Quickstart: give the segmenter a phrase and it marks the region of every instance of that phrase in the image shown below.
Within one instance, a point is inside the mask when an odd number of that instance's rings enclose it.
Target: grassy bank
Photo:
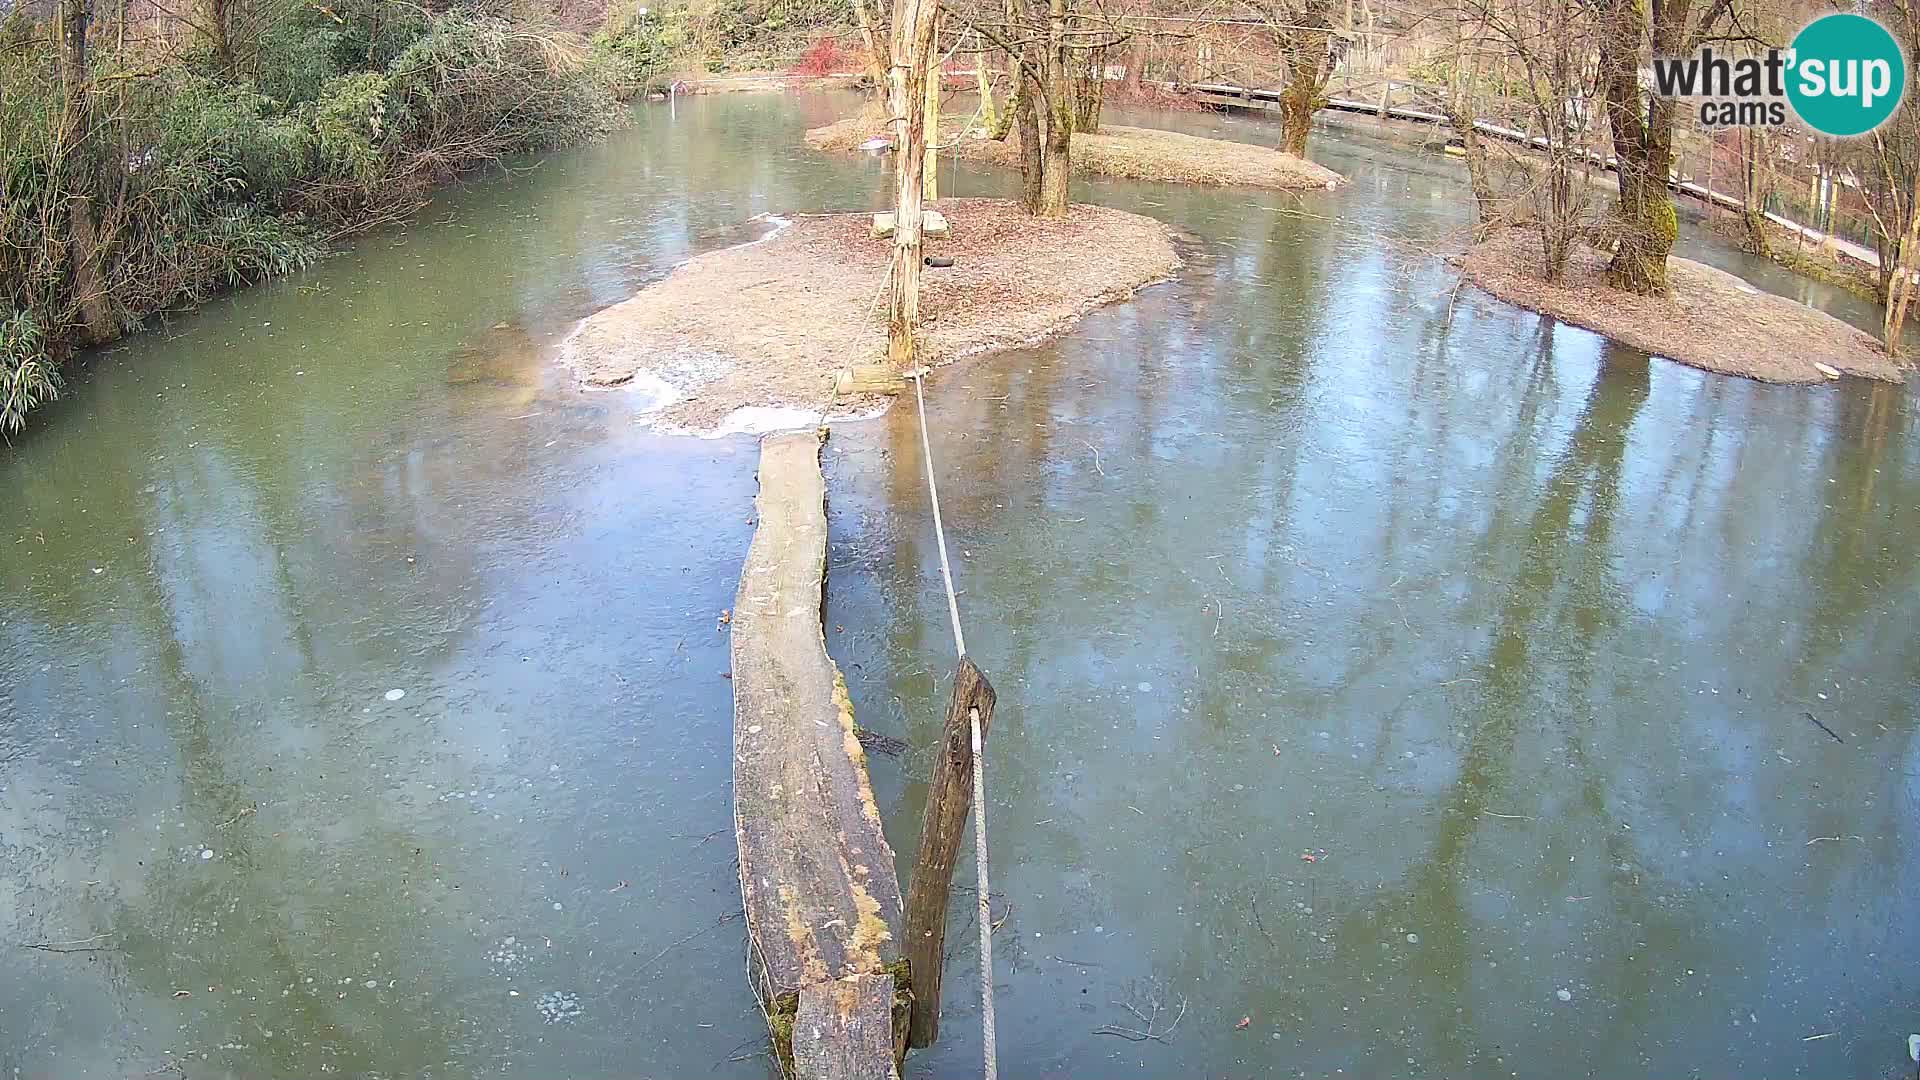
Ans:
[[[16,9],[0,26],[0,436],[20,430],[28,413],[60,392],[62,363],[83,347],[114,340],[152,313],[195,303],[221,290],[302,267],[354,232],[406,217],[438,185],[468,169],[597,136],[619,121],[621,100],[670,67],[661,24],[629,10],[600,17],[591,32],[568,28],[543,11],[498,5],[433,10],[381,0],[347,0],[329,5],[270,0],[202,0],[191,17],[94,20],[87,0],[63,0],[53,13]]]

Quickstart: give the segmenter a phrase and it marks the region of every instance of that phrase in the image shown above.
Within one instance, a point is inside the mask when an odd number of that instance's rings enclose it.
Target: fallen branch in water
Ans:
[[[691,933],[668,945],[634,970],[636,974],[649,968],[673,950],[722,926],[729,922],[744,918],[744,910],[723,915],[711,925]]]
[[[117,951],[119,946],[87,946],[88,942],[97,941],[109,935],[102,933],[88,938],[57,942],[51,941],[32,943],[20,943],[18,947],[53,953],[76,953],[106,951]]]
[[[857,740],[866,751],[896,758],[907,749],[907,743],[900,739],[873,731],[864,727],[856,726],[855,732]]]
[[[1836,732],[1820,720],[1811,712],[1808,711],[1802,714],[1823,731],[1833,738],[1836,742],[1844,744],[1844,739]]]
[[[1144,1030],[1126,1028],[1115,1025],[1108,1025],[1095,1029],[1091,1034],[1117,1036],[1132,1042],[1151,1041],[1166,1043],[1166,1038],[1178,1025],[1187,1010],[1187,1001],[1184,997],[1178,1013],[1164,1031],[1156,1031],[1157,1023],[1162,1011],[1161,1003],[1153,1000],[1151,1016],[1142,1013],[1132,1005],[1119,1001],[1112,1002],[1134,1014],[1145,1026]]]

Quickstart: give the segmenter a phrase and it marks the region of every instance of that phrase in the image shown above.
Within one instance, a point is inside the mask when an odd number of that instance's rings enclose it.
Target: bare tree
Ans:
[[[1766,229],[1765,212],[1774,192],[1777,180],[1775,132],[1765,128],[1734,129],[1741,157],[1742,185],[1742,250],[1764,257],[1771,256],[1771,246]]]
[[[1333,20],[1334,0],[1258,0],[1255,7],[1287,69],[1287,82],[1279,101],[1282,133],[1280,150],[1305,158],[1313,117],[1326,104],[1328,84],[1346,47],[1351,27],[1351,8],[1347,12],[1348,25],[1337,27]]]
[[[101,344],[119,336],[119,327],[112,314],[101,264],[102,248],[93,188],[96,171],[89,165],[101,151],[94,136],[91,73],[88,54],[88,36],[92,15],[92,0],[59,0],[56,12],[60,57],[63,114],[59,128],[62,149],[54,157],[65,166],[66,205],[70,235],[68,257],[74,296],[84,331],[80,341],[85,344]]]
[[[1682,56],[1692,52],[1727,28],[1738,30],[1741,22],[1731,0],[1626,0],[1594,0],[1600,88],[1611,137],[1619,188],[1615,219],[1615,250],[1607,272],[1612,286],[1643,295],[1666,290],[1667,261],[1678,235],[1678,223],[1669,186],[1674,159],[1674,133],[1679,101],[1645,91],[1639,73],[1652,56]]]
[[[1869,138],[1836,144],[1834,150],[1854,172],[1874,223],[1874,237],[1879,259],[1879,286],[1884,307],[1882,341],[1888,351],[1898,353],[1920,267],[1920,109],[1902,108]],[[1920,13],[1909,0],[1882,0],[1870,8],[1901,41],[1910,59],[1920,47]]]
[[[926,122],[927,80],[932,66],[934,33],[938,14],[938,0],[896,0],[892,28],[892,60],[889,76],[889,109],[897,125],[896,181],[897,186],[890,288],[888,361],[901,372],[914,366],[917,359],[916,337],[919,318],[919,287],[923,255],[923,190],[928,137]]]
[[[852,0],[856,24],[862,43],[862,64],[865,73],[877,89],[885,89],[888,85],[887,70],[891,63],[890,49],[883,44],[886,27],[882,25],[880,13],[870,0]]]
[[[1126,39],[1126,33],[1098,9],[1072,7],[1068,0],[1047,0],[1044,9],[1026,0],[1007,0],[1001,17],[976,16],[971,27],[1001,51],[1014,74],[1013,125],[1020,140],[1023,208],[1036,216],[1060,217],[1068,213],[1073,134],[1078,124],[1076,82],[1089,78],[1087,57]],[[1097,106],[1087,120],[1097,126]]]
[[[1455,63],[1446,111],[1464,146],[1480,215],[1477,235],[1483,238],[1500,224],[1527,224],[1539,234],[1546,277],[1559,280],[1577,243],[1592,232],[1590,188],[1592,118],[1588,103],[1595,93],[1594,11],[1584,0],[1461,0]],[[1482,77],[1489,49],[1500,54],[1500,92],[1511,95],[1538,134],[1518,153],[1502,140],[1498,162],[1492,161],[1487,141],[1480,138],[1476,116],[1483,99]]]

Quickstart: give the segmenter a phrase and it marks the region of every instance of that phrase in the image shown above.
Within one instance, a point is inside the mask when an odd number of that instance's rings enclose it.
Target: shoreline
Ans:
[[[1186,134],[1164,129],[1102,124],[1098,132],[1073,134],[1071,166],[1074,174],[1206,186],[1262,188],[1298,192],[1332,190],[1347,182],[1347,178],[1317,163],[1264,146]],[[999,141],[975,136],[969,128],[970,121],[964,119],[942,126],[938,139],[948,156],[960,160],[1017,169],[1020,163],[1017,132]],[[802,139],[812,149],[830,153],[854,153],[873,138],[892,139],[886,122],[864,113],[806,131]]]

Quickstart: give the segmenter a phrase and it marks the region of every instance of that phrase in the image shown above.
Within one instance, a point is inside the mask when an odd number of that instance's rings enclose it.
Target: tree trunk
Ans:
[[[919,317],[919,283],[922,266],[923,188],[927,138],[925,110],[926,81],[938,0],[899,0],[895,8],[892,70],[901,108],[899,125],[901,136],[896,157],[897,194],[889,312],[888,360],[897,370],[904,371],[917,364],[916,334]]]
[[[1668,184],[1671,169],[1675,103],[1673,98],[1643,99],[1639,79],[1641,44],[1649,32],[1649,14],[1643,0],[1606,0],[1600,11],[1599,42],[1599,77],[1613,144],[1619,187],[1617,218],[1618,243],[1607,273],[1613,287],[1642,295],[1665,292],[1667,282],[1667,260],[1677,238],[1678,224]],[[1670,36],[1671,27],[1663,27],[1658,39]],[[1679,6],[1678,18],[1685,19],[1685,6]]]
[[[1050,0],[1047,31],[1038,74],[1043,74],[1042,91],[1036,94],[1044,104],[1044,111],[1036,108],[1044,124],[1034,125],[1039,154],[1039,169],[1029,205],[1033,214],[1045,217],[1063,217],[1067,214],[1071,165],[1071,138],[1074,126],[1072,84],[1072,73],[1069,67],[1066,28],[1066,0]],[[1024,169],[1028,151],[1028,126],[1022,116],[1022,152]],[[1036,175],[1030,171],[1025,178],[1030,186]]]
[[[1279,150],[1303,159],[1306,155],[1314,111],[1312,87],[1300,80],[1296,79],[1290,81],[1279,98],[1282,136]]]
[[[1282,136],[1280,148],[1283,152],[1305,158],[1314,113],[1324,104],[1324,95],[1334,67],[1334,28],[1330,20],[1332,0],[1306,0],[1298,8],[1284,13],[1285,24],[1274,29],[1279,52],[1287,66],[1288,82],[1280,97]]]
[[[1477,127],[1480,62],[1467,59],[1465,22],[1455,21],[1452,45],[1453,73],[1450,79],[1445,111],[1449,125],[1461,143],[1476,208],[1472,237],[1476,244],[1489,238],[1500,219],[1495,188],[1489,170],[1486,149]],[[1351,0],[1347,4],[1348,27],[1352,26],[1353,6]],[[1482,25],[1476,29],[1483,35],[1486,28]]]
[[[939,53],[937,24],[928,45],[924,94],[925,126],[930,147],[925,155],[923,184],[925,201],[931,203],[939,199],[938,176],[938,152],[940,148],[940,106],[942,91],[943,65]]]
[[[1766,231],[1764,214],[1771,187],[1768,179],[1770,171],[1765,168],[1764,159],[1767,149],[1765,132],[1760,130],[1744,131],[1735,129],[1742,154],[1743,175],[1742,220],[1744,231],[1740,246],[1743,251],[1763,257],[1771,257],[1770,241]]]
[[[1045,142],[1037,217],[1064,218],[1068,213],[1071,164],[1071,124],[1056,117],[1050,121]]]
[[[1073,81],[1073,131],[1093,133],[1099,130],[1104,93],[1106,48],[1098,47],[1088,51],[1085,71]]]
[[[976,89],[979,97],[982,126],[989,135],[997,138],[1002,136],[999,113],[996,107],[986,59],[986,50],[982,48],[976,54]]]
[[[890,57],[887,51],[883,49],[876,33],[874,15],[868,4],[868,0],[853,0],[856,21],[864,48],[863,65],[867,77],[872,80],[876,89],[884,92],[890,85],[887,70]]]
[[[1486,148],[1480,137],[1471,114],[1463,105],[1456,104],[1450,112],[1449,121],[1462,145],[1477,213],[1473,229],[1474,242],[1486,240],[1502,221],[1497,194],[1490,175]]]
[[[63,94],[63,153],[59,156],[65,171],[61,181],[66,192],[69,234],[68,252],[71,296],[83,326],[82,344],[100,345],[119,337],[100,266],[102,257],[92,196],[98,177],[90,164],[94,158],[87,37],[91,15],[90,0],[60,0],[57,11]]]
[[[206,13],[209,44],[220,72],[230,78],[236,74],[237,66],[232,34],[233,13],[232,8],[234,0],[207,0]]]
[[[1027,81],[1032,75],[1028,74],[1023,78],[1017,78],[1015,95],[1011,112],[1018,132],[1022,180],[1021,206],[1028,214],[1039,215],[1042,211],[1042,189],[1044,158],[1042,116],[1034,101],[1038,96]],[[1033,68],[1023,63],[1019,66],[1022,72],[1031,73]]]
[[[1908,207],[1908,226],[1900,243],[1888,287],[1888,300],[1883,322],[1883,344],[1889,353],[1898,355],[1907,309],[1913,292],[1916,263],[1920,263],[1920,175],[1916,175]]]

